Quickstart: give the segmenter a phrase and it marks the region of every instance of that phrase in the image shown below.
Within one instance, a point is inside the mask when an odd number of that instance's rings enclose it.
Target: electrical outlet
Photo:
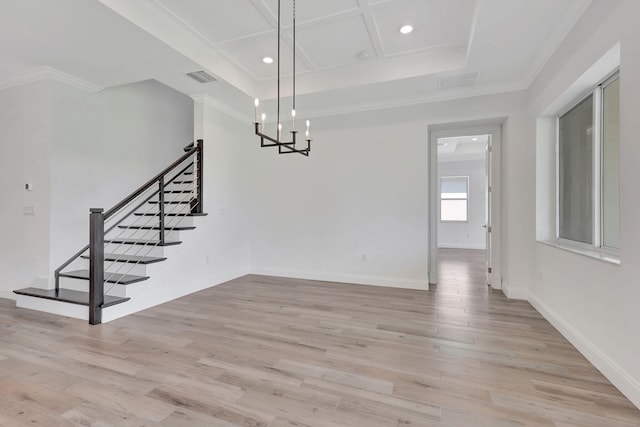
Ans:
[[[367,254],[362,254],[361,256],[361,260],[363,261],[367,261]]]

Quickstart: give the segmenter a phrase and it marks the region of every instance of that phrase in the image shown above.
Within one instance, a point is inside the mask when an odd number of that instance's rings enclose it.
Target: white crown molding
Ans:
[[[425,95],[416,97],[407,97],[367,102],[356,104],[338,105],[312,110],[305,111],[305,117],[314,118],[357,113],[380,110],[399,108],[417,105],[457,100],[461,99],[504,94],[524,91],[528,88],[523,85],[515,85],[513,86],[497,86],[472,90],[450,91],[446,93]],[[253,122],[254,118],[207,94],[195,94],[190,96],[195,102],[211,107],[227,115],[243,122]]]
[[[431,94],[413,97],[406,97],[354,104],[330,107],[306,111],[306,115],[310,117],[319,117],[339,115],[403,107],[415,105],[426,104],[483,96],[496,95],[513,92],[524,91],[529,87],[525,85],[519,84],[518,85],[500,86],[481,88],[474,90],[454,91],[438,94]]]
[[[104,88],[87,81],[68,74],[54,68],[47,66],[43,66],[6,76],[0,76],[0,90],[24,85],[46,80],[53,80],[78,89],[91,93],[95,93],[103,90]]]
[[[240,121],[245,123],[249,123],[253,122],[254,118],[241,112],[238,110],[216,99],[209,95],[205,94],[196,94],[191,96],[195,103],[202,104],[209,107],[213,108],[227,115]]]

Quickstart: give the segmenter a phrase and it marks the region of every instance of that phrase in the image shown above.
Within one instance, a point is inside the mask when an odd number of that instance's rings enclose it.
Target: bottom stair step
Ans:
[[[75,304],[89,306],[89,293],[79,291],[64,289],[60,289],[57,293],[55,289],[43,289],[32,287],[13,291],[15,294],[28,296],[53,300]],[[120,297],[105,295],[104,300],[103,308],[119,304],[131,300],[127,297]]]
[[[140,276],[125,274],[104,272],[105,282],[110,283],[116,283],[122,285],[126,285],[142,281],[149,279],[149,276]],[[60,277],[64,277],[89,280],[89,270],[79,270],[68,272],[60,273]]]

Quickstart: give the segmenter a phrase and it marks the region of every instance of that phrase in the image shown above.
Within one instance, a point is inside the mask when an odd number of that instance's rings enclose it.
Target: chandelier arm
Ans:
[[[296,136],[298,132],[296,131],[291,131],[292,134],[293,146],[290,146],[286,144],[280,144],[279,149],[279,154],[285,154],[296,153],[308,156],[311,149],[311,139],[306,139],[307,144],[307,148],[297,149],[295,148]]]
[[[295,140],[288,142],[280,142],[276,139],[269,136],[260,131],[260,127],[259,123],[254,123],[255,129],[255,134],[261,138],[261,147],[285,146],[290,146],[295,144]],[[265,139],[272,142],[272,144],[265,144],[264,141]]]

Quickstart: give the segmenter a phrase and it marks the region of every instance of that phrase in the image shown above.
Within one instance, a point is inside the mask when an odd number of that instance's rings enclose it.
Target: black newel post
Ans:
[[[200,214],[204,212],[203,207],[203,140],[197,140],[197,173],[196,177],[197,193],[197,202],[195,207],[192,211],[192,213],[200,213]]]
[[[89,323],[92,325],[101,324],[102,320],[102,308],[104,301],[104,210],[101,208],[92,208],[90,211],[90,254],[90,269],[89,279],[90,284],[89,297]]]
[[[159,239],[160,245],[164,245],[165,241],[165,194],[164,175],[159,180]]]

